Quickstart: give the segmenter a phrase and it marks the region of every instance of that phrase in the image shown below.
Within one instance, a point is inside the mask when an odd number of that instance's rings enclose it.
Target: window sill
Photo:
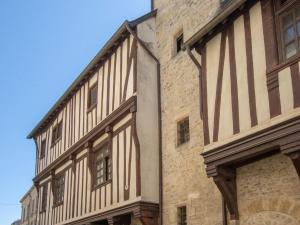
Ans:
[[[190,141],[189,141],[179,144],[177,142],[176,147],[178,149],[179,149],[188,145]]]
[[[86,112],[89,113],[96,108],[97,104],[93,104],[95,105],[90,106],[87,110]]]
[[[275,66],[268,71],[267,72],[267,76],[270,76],[283,70],[298,62],[299,60],[300,62],[300,52],[295,55]]]
[[[113,180],[109,180],[101,184],[97,185],[92,188],[92,191],[94,191],[98,189],[111,183],[112,181]]]

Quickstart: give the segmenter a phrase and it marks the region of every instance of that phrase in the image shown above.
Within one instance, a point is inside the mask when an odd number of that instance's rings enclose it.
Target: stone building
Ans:
[[[33,185],[30,189],[23,197],[20,201],[21,205],[21,219],[22,220],[14,222],[17,224],[24,225],[36,225],[37,214],[37,210],[38,200],[37,191],[35,187]]]
[[[293,0],[278,1],[266,0],[257,1],[253,0],[152,0],[152,7],[157,10],[156,22],[157,44],[157,55],[161,66],[162,132],[163,188],[163,224],[169,225],[182,224],[199,224],[203,225],[232,224],[250,225],[257,224],[300,224],[300,108],[300,83],[299,64],[300,10],[299,1]]]
[[[152,9],[150,13],[132,22],[125,22],[57,103],[28,136],[36,141],[37,149],[37,169],[34,181],[39,193],[39,213],[37,221],[38,225],[63,224],[99,224],[224,225],[229,224],[252,225],[300,225],[300,75],[299,71],[300,51],[300,2],[295,0],[151,0]]]

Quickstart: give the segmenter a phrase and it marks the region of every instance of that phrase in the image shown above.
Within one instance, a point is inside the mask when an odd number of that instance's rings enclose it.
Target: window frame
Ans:
[[[44,159],[45,158],[46,148],[46,139],[42,139],[41,143],[40,154],[40,159]]]
[[[88,92],[88,97],[87,108],[87,112],[89,112],[94,109],[97,105],[98,99],[98,84],[97,83],[93,84],[93,85],[89,87]],[[95,96],[96,94],[96,101],[93,103],[91,102],[93,98],[92,97],[93,89],[96,89]]]
[[[62,136],[62,121],[58,122],[52,129],[52,135],[51,142],[51,146],[53,146],[58,142],[61,140]]]
[[[176,54],[179,54],[183,49],[184,40],[184,36],[183,32],[180,32],[180,33],[176,35],[175,40],[175,50]]]
[[[187,116],[177,121],[176,125],[176,129],[177,141],[176,140],[177,147],[181,146],[189,142],[190,140],[190,129],[189,116]],[[188,128],[187,133],[188,131],[187,137],[183,137],[182,139],[182,136],[181,136],[183,131],[181,131],[181,125],[185,123],[187,122],[188,123],[187,126],[188,124],[187,130]],[[184,134],[182,135],[186,136],[186,134]],[[183,141],[181,140],[184,139]]]
[[[47,183],[43,185],[42,192],[41,204],[40,213],[42,213],[46,212],[47,208],[48,191],[48,183]]]
[[[280,63],[284,63],[290,60],[295,57],[299,57],[300,55],[300,33],[298,36],[297,29],[297,20],[299,21],[300,17],[296,18],[295,19],[295,14],[294,10],[296,5],[300,7],[300,3],[296,0],[288,0],[281,5],[280,1],[276,0],[274,0],[274,11],[277,36],[278,49],[279,57],[279,61]],[[293,41],[296,42],[296,53],[290,57],[286,57],[286,46],[287,46],[293,42],[291,40],[288,45],[284,43],[284,37],[283,39],[285,29],[283,27],[282,22],[282,18],[287,15],[291,13],[292,12],[293,14],[293,24],[295,35]]]
[[[180,225],[185,225],[189,224],[187,222],[187,207],[188,206],[185,205],[177,207],[177,224]]]
[[[94,149],[93,154],[92,171],[93,171],[92,175],[92,179],[93,189],[95,190],[101,187],[106,185],[112,181],[112,162],[111,147],[110,142],[111,141],[107,140],[102,143],[101,143]],[[103,161],[103,182],[100,182],[98,183],[97,179],[100,179],[97,177],[97,173],[99,172],[101,172],[97,170],[97,163],[101,164],[101,161]],[[102,153],[103,155],[103,157],[98,160],[97,159],[97,155]],[[107,161],[106,163],[107,157],[110,161],[109,165],[110,167],[111,168],[107,169],[108,163]],[[108,169],[109,171],[109,175],[107,172]]]
[[[53,207],[57,207],[61,205],[63,205],[64,201],[65,187],[65,174],[64,172],[58,175],[55,175],[55,177],[52,184],[53,185],[52,190],[53,188]],[[58,186],[59,185],[61,186]]]

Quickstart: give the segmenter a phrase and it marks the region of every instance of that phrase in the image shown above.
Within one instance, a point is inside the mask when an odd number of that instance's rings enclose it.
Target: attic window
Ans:
[[[58,124],[53,127],[52,132],[52,146],[56,144],[61,138],[62,134],[62,122],[61,120]]]
[[[176,52],[178,53],[182,50],[183,46],[184,37],[182,32],[176,39]]]
[[[93,86],[89,88],[88,104],[88,108],[89,110],[93,108],[97,105],[97,99],[98,87],[96,83],[94,86],[93,84]]]

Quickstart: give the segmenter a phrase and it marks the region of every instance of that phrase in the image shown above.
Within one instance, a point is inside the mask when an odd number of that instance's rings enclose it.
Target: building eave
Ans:
[[[124,37],[130,33],[127,28],[128,26],[133,28],[150,18],[156,16],[156,9],[132,21],[125,21],[107,42],[82,72],[78,76],[76,79],[48,112],[42,119],[27,136],[28,140],[32,138],[36,135],[36,133],[47,126],[57,114],[64,106],[65,104],[81,86],[99,67],[107,58],[115,47],[119,42]]]
[[[228,17],[238,9],[243,7],[247,0],[233,0],[228,4],[222,9],[221,9],[219,13],[214,17],[203,27],[198,31],[190,38],[186,41],[185,40],[184,46],[185,48],[189,47],[190,48],[194,47],[196,43],[201,42],[206,35],[210,33],[220,24],[227,20]]]

